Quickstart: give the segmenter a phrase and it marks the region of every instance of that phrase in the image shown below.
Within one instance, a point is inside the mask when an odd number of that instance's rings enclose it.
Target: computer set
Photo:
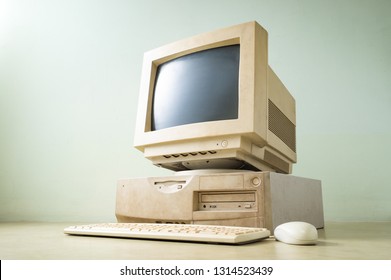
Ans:
[[[69,227],[64,230],[66,234],[128,237],[165,240],[195,241],[238,244],[264,239],[274,234],[275,238],[287,243],[304,244],[313,244],[317,233],[315,229],[324,227],[321,181],[289,175],[296,160],[296,115],[295,100],[268,64],[268,33],[256,22],[250,22],[199,35],[164,46],[145,53],[143,64],[134,144],[154,165],[174,171],[174,175],[168,176],[122,179],[118,181],[115,212],[118,223],[101,224]],[[308,235],[303,240],[295,241],[293,235],[301,231]]]

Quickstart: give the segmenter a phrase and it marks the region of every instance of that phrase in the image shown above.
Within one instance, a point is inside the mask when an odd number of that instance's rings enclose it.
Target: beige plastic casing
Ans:
[[[285,173],[291,173],[293,163],[297,161],[296,150],[296,120],[295,101],[277,76],[268,65],[268,34],[257,22],[250,22],[199,35],[164,46],[145,53],[142,71],[137,119],[134,140],[134,146],[156,165],[176,171],[203,168],[223,168],[232,168],[229,161],[236,161],[243,162],[253,170],[274,171]],[[187,124],[153,131],[151,127],[151,120],[154,85],[157,67],[163,63],[182,56],[200,51],[234,44],[240,44],[239,89],[239,107],[237,119]]]

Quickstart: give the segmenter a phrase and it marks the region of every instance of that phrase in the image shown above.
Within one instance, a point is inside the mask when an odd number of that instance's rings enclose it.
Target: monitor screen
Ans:
[[[230,46],[220,47],[197,52],[174,59],[159,65],[157,69],[155,83],[153,92],[151,130],[156,130],[188,124],[221,120],[238,119],[238,113],[239,71],[240,45],[232,45]]]

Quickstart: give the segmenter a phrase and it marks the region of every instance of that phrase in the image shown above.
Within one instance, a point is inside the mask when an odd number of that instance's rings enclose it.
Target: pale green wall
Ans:
[[[142,57],[143,52],[166,43],[203,32],[252,20],[256,20],[269,31],[269,63],[297,100],[298,161],[292,174],[323,180],[325,220],[391,220],[391,173],[389,161],[391,157],[391,16],[391,1],[315,1],[311,0],[281,1],[174,0],[156,1],[83,0],[62,1],[38,0],[34,1],[4,0],[0,2],[0,220],[69,221],[114,221],[115,186],[117,178],[170,174],[151,165],[132,145]]]

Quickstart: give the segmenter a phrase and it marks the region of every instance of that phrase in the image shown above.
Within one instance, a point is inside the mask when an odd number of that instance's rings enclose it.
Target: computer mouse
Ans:
[[[284,223],[276,227],[274,231],[274,236],[276,240],[289,244],[300,245],[311,245],[317,243],[318,235],[317,229],[312,224],[305,222],[296,221]]]

